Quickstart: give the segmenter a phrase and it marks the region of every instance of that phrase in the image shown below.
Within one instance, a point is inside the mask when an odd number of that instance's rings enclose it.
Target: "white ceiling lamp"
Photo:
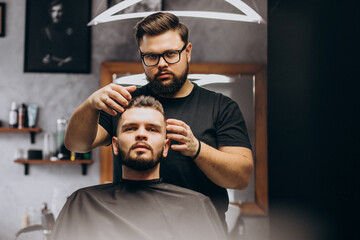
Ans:
[[[232,78],[228,76],[216,74],[189,74],[188,77],[189,80],[196,83],[197,85],[202,86],[213,84],[224,83],[229,83],[233,82],[233,78]],[[134,85],[141,86],[145,85],[148,82],[144,73],[140,74],[126,75],[125,76],[117,77],[115,74],[113,82],[122,85]]]
[[[165,11],[167,12],[175,14],[176,16],[185,17],[205,18],[210,19],[226,20],[246,22],[266,23],[264,19],[260,15],[241,0],[224,0],[242,12],[244,14],[238,14],[221,12],[205,11]],[[88,23],[88,26],[95,25],[102,23],[120,20],[138,18],[142,18],[154,13],[156,12],[141,12],[121,14],[115,14],[133,5],[142,1],[143,0],[124,0],[101,13]]]

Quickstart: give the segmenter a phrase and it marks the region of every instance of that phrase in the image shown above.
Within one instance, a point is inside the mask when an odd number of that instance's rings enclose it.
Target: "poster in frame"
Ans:
[[[5,3],[0,3],[0,37],[4,37],[5,35]]]
[[[142,1],[131,6],[119,12],[118,14],[132,13],[139,12],[152,12],[159,11],[163,10],[163,0],[142,0]],[[107,0],[108,5],[108,9],[109,8],[119,3],[125,1],[123,0]]]
[[[90,73],[91,57],[91,28],[86,25],[91,19],[91,1],[87,0],[79,0],[75,1],[69,0],[27,0],[26,5],[26,20],[25,43],[24,72],[39,72],[62,73]]]

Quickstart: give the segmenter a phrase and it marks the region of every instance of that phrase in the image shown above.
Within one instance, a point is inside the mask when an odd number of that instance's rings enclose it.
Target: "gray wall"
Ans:
[[[40,209],[43,202],[47,202],[51,210],[57,215],[67,196],[78,188],[99,183],[99,150],[93,150],[94,163],[89,167],[87,176],[82,176],[80,166],[58,165],[60,166],[44,165],[30,166],[30,176],[24,176],[24,166],[13,163],[15,152],[19,149],[41,149],[44,133],[50,133],[55,132],[55,122],[57,118],[64,117],[69,118],[74,109],[94,91],[99,88],[100,70],[100,64],[104,61],[139,61],[132,35],[132,29],[137,20],[127,20],[97,25],[92,28],[92,74],[73,74],[23,73],[25,29],[25,0],[2,0],[7,4],[6,19],[6,36],[0,39],[0,119],[6,126],[8,119],[8,111],[12,101],[39,104],[40,108],[38,125],[43,129],[42,133],[36,135],[36,144],[30,144],[29,134],[0,133],[0,239],[5,240],[14,239],[15,233],[21,228],[21,218],[27,208]],[[261,24],[187,18],[180,19],[190,27],[190,40],[193,45],[192,62],[267,62],[267,25]],[[214,10],[228,12],[237,12],[232,6],[225,2],[218,0],[206,0],[191,1],[179,0],[177,1],[165,1],[165,10]],[[251,217],[245,219],[246,239],[268,239],[268,218]],[[252,2],[257,3],[255,8],[266,20],[267,10],[267,0],[249,1],[250,6],[254,6]],[[97,15],[105,9],[106,1],[95,0],[93,4],[93,16]],[[28,234],[20,239],[25,239],[35,234]]]

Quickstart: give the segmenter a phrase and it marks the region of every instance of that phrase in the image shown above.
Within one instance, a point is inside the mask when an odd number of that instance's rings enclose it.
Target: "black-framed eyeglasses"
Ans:
[[[186,43],[182,48],[181,50],[170,50],[160,54],[151,53],[145,54],[141,53],[141,58],[143,62],[146,66],[150,67],[154,66],[158,64],[160,60],[160,57],[164,57],[162,58],[169,64],[173,64],[178,63],[181,59],[181,53],[187,48],[185,47],[189,44]]]

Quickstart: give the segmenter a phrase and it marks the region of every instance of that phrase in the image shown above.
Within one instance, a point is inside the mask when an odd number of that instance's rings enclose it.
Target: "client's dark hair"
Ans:
[[[186,44],[188,43],[188,28],[184,24],[180,22],[179,18],[173,14],[165,12],[157,12],[146,17],[136,24],[135,29],[135,37],[139,46],[140,41],[144,35],[148,35],[153,36],[159,35],[169,30],[174,30],[178,31],[182,41]]]
[[[128,105],[125,111],[128,109],[135,108],[152,108],[160,112],[164,117],[165,119],[165,116],[162,104],[152,96],[147,96],[141,95],[130,100]]]
[[[152,96],[147,96],[141,95],[130,100],[128,105],[125,109],[125,110],[120,116],[118,120],[118,124],[121,120],[122,116],[123,113],[132,108],[151,108],[158,111],[159,112],[163,115],[165,121],[165,119],[166,119],[162,104]],[[116,133],[118,130],[119,125],[118,125]]]

